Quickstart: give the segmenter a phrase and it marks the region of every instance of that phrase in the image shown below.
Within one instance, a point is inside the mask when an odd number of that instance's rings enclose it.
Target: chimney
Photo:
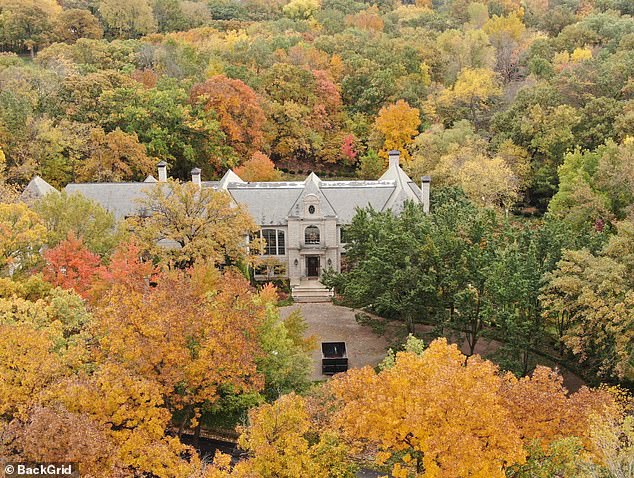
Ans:
[[[193,168],[191,172],[192,179],[192,183],[198,186],[199,187],[201,187],[201,169],[197,168]]]
[[[396,150],[392,150],[388,152],[389,162],[389,168],[391,169],[394,167],[399,167],[400,157],[400,151]]]
[[[421,200],[423,205],[423,209],[425,213],[429,213],[430,209],[430,190],[431,176],[423,176],[421,179]]]
[[[158,168],[158,181],[161,182],[166,182],[167,180],[167,163],[164,161],[160,161],[157,166]]]

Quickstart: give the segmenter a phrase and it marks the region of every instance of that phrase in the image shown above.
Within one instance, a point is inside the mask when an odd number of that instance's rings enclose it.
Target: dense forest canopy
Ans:
[[[633,0],[0,0],[0,461],[80,463],[82,476],[185,478],[353,478],[360,466],[401,478],[606,478],[630,476],[634,461],[634,405],[625,388],[634,385],[634,6]],[[401,150],[401,166],[415,180],[431,175],[431,214],[410,202],[397,214],[361,208],[343,229],[346,267],[320,276],[343,304],[373,312],[402,332],[380,365],[351,370],[323,383],[311,382],[311,354],[316,345],[300,313],[279,314],[289,290],[255,282],[251,271],[272,258],[260,255],[256,221],[225,192],[189,182],[191,168],[200,167],[205,179],[218,178],[230,166],[247,182],[288,179],[313,170],[326,177],[378,178],[392,149]],[[18,194],[36,174],[58,189],[73,181],[143,181],[163,160],[173,177],[148,194],[142,205],[154,215],[117,221],[112,213],[80,194],[49,194],[39,199]],[[239,436],[240,461],[223,454],[202,458],[181,439],[190,432],[196,445],[204,430]],[[568,368],[588,384],[570,394],[554,364]],[[475,349],[488,339],[500,346],[483,359]],[[158,247],[163,238],[181,248]]]
[[[634,27],[632,3],[626,0],[447,0],[443,1],[341,0],[210,0],[206,2],[174,0],[0,0],[0,133],[0,146],[6,156],[6,181],[23,185],[36,173],[57,187],[72,181],[139,180],[153,171],[153,162],[168,161],[173,175],[185,179],[192,167],[202,167],[204,176],[215,177],[226,168],[242,165],[255,154],[265,154],[281,169],[291,172],[314,170],[330,174],[375,177],[384,166],[388,149],[402,149],[405,169],[414,178],[430,173],[437,185],[459,185],[479,202],[507,207],[518,204],[544,210],[559,185],[557,171],[568,152],[594,151],[606,144],[618,144],[634,133]]]

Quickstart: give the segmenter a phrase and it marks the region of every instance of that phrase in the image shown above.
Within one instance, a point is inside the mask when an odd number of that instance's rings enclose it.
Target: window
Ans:
[[[342,244],[346,244],[350,242],[349,226],[341,226],[340,229],[340,243]]]
[[[262,229],[262,237],[266,242],[264,249],[264,255],[285,255],[285,236],[284,231],[275,229]]]
[[[310,215],[311,213],[311,215],[315,213],[315,207],[314,205],[310,205],[308,209],[309,213]]]
[[[320,242],[320,232],[318,227],[314,226],[308,226],[305,230],[305,244],[319,244]]]

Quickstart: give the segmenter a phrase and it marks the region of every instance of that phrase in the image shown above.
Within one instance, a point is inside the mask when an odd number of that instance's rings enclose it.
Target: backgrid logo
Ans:
[[[76,463],[5,463],[3,469],[5,478],[39,477],[54,478],[80,478],[78,467]]]

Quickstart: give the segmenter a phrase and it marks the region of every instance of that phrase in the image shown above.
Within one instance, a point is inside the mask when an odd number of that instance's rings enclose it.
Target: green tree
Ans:
[[[62,41],[69,43],[73,43],[81,38],[100,39],[103,35],[103,30],[98,20],[90,11],[81,9],[69,9],[61,12],[57,18],[54,27],[54,31],[57,37]]]
[[[107,28],[107,32],[112,36],[120,38],[133,38],[156,31],[156,25],[151,6],[147,0],[101,0],[99,4],[99,12]]]
[[[54,247],[66,239],[70,233],[82,241],[87,248],[103,257],[109,256],[123,237],[123,230],[117,223],[112,213],[106,210],[95,202],[80,194],[71,194],[64,191],[58,194],[49,194],[34,204],[34,209],[41,218],[42,222],[49,232],[47,238],[48,247]]]
[[[346,257],[354,267],[348,272],[338,275],[327,276],[324,280],[327,284],[334,285],[351,305],[357,307],[370,307],[379,314],[402,319],[409,333],[413,333],[416,319],[429,318],[432,306],[436,301],[434,258],[430,252],[434,246],[430,237],[430,220],[418,206],[409,203],[398,217],[391,212],[377,212],[371,209],[358,211],[347,230],[348,238]]]
[[[560,341],[576,358],[593,372],[603,377],[630,380],[634,379],[633,359],[634,355],[633,338],[634,324],[634,293],[631,279],[626,276],[626,266],[615,259],[602,255],[595,256],[586,250],[564,252],[563,257],[554,271],[546,276],[546,284],[542,290],[541,301],[544,308],[544,316],[550,321],[560,321],[565,317],[564,327],[560,329]]]

